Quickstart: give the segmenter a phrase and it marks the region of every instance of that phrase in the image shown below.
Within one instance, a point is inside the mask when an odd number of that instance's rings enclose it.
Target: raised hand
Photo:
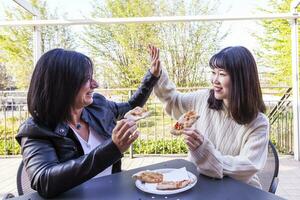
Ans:
[[[139,131],[137,131],[137,127],[136,122],[132,121],[134,120],[122,119],[124,120],[119,121],[116,126],[113,130],[112,136],[112,140],[116,146],[117,146],[121,153],[124,153],[130,146],[138,137],[139,135]]]
[[[158,77],[160,76],[161,69],[159,57],[159,49],[152,45],[148,45],[148,46],[151,62],[150,72],[155,76]]]

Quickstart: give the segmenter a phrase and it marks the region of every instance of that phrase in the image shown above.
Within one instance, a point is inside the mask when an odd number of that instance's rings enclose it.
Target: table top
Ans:
[[[185,200],[187,199],[224,200],[228,199],[233,200],[248,200],[252,199],[259,200],[278,200],[283,198],[261,190],[239,181],[233,179],[229,177],[225,177],[222,179],[215,179],[201,175],[199,175],[194,164],[184,159],[175,159],[173,160],[151,165],[122,172],[98,178],[92,179],[56,197],[55,199],[85,199],[122,200],[142,200],[146,199],[157,200]],[[182,167],[186,167],[186,169],[196,175],[197,175],[198,181],[194,187],[181,193],[169,195],[157,195],[143,192],[135,186],[135,180],[132,179],[132,175],[143,170],[150,170],[166,168],[180,168]],[[16,198],[14,199],[38,200],[43,199],[36,193],[31,193]]]

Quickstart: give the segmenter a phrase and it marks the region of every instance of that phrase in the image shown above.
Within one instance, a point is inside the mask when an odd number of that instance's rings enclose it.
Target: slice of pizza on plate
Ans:
[[[182,115],[171,129],[170,133],[177,136],[182,134],[184,128],[188,128],[192,127],[193,124],[199,119],[199,115],[194,111],[188,111],[188,112]]]
[[[180,181],[165,181],[158,183],[157,184],[156,189],[161,190],[171,190],[180,189],[185,187],[191,183],[191,180],[182,180]]]
[[[145,192],[154,194],[163,195],[174,194],[185,191],[195,186],[197,182],[197,177],[192,173],[186,170],[186,166],[178,169],[174,168],[170,168],[156,169],[152,171],[148,170],[144,171],[140,171],[132,176],[135,180],[136,187]]]
[[[134,174],[132,177],[138,180],[139,180],[144,183],[159,183],[163,181],[163,174],[158,172],[148,171],[143,171],[137,174]]]
[[[150,112],[148,111],[146,110],[148,109],[146,109],[138,106],[133,109],[129,111],[125,114],[124,118],[129,119],[136,121],[143,119],[149,116],[150,116]]]

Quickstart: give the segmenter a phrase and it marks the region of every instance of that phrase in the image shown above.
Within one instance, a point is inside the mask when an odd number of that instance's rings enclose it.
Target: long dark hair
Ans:
[[[261,89],[258,76],[257,67],[255,60],[250,51],[244,47],[240,46],[233,47],[228,47],[213,55],[209,62],[210,67],[213,69],[218,68],[223,69],[229,74],[231,82],[229,92],[230,90],[229,99],[229,109],[230,114],[235,121],[240,124],[245,124],[249,123],[254,119],[255,119],[259,112],[265,112],[266,109],[262,97]],[[211,89],[208,101],[209,108],[218,110],[222,109],[223,104],[223,100],[217,100],[214,95],[214,91]]]
[[[78,52],[61,49],[54,49],[43,54],[37,63],[33,72],[29,88],[27,99],[29,113],[30,113],[36,122],[48,127],[53,130],[59,122],[63,122],[69,118],[71,105],[75,102],[75,98],[81,87],[88,79],[92,72],[93,67],[92,61],[86,56]]]

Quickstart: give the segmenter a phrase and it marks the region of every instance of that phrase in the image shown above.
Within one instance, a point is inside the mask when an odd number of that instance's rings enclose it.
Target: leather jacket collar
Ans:
[[[65,122],[60,122],[62,123],[58,123],[58,124],[54,130],[54,134],[55,133],[61,136],[65,137],[67,134],[70,128],[68,124]],[[81,119],[85,122],[90,126],[93,128],[95,128],[95,126],[93,122],[91,120],[89,116],[89,114],[87,110],[85,109],[87,108],[83,108],[82,114],[81,115]],[[101,118],[105,117],[100,115],[97,117]]]

